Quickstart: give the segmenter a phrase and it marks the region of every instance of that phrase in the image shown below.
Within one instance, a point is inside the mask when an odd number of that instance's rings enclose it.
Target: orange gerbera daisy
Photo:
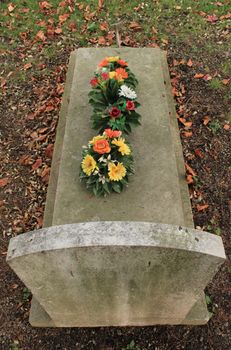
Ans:
[[[122,79],[120,78],[125,79],[123,78],[128,78],[128,74],[124,68],[118,68],[115,70],[118,77],[120,77],[119,81],[120,80]]]
[[[117,61],[117,63],[121,65],[123,67],[128,66],[128,63],[125,61],[120,59],[120,60]]]
[[[103,67],[107,66],[109,62],[107,61],[109,60],[105,59],[101,61],[98,65],[99,67]]]

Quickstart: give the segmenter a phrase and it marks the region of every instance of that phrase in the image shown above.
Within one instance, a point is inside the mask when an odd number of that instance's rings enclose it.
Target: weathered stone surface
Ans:
[[[163,224],[169,224],[193,227],[193,223],[179,135],[171,92],[167,65],[165,56],[159,49],[103,49],[81,49],[72,53],[67,78],[57,134],[47,198],[44,222],[44,226],[61,225],[75,223],[79,224],[48,228],[47,230],[34,231],[11,240],[8,256],[8,262],[33,293],[30,321],[32,325],[52,327],[62,326],[138,325],[165,324],[203,324],[209,319],[203,294],[204,288],[224,258],[223,246],[220,238],[204,232],[173,227]],[[78,175],[81,158],[81,148],[95,133],[90,127],[91,108],[88,103],[89,82],[98,62],[107,55],[119,55],[128,60],[131,68],[140,82],[137,92],[142,106],[139,111],[142,115],[142,126],[134,130],[129,140],[133,145],[136,164],[136,173],[131,182],[129,188],[120,195],[114,194],[107,198],[96,198],[87,192],[79,182]],[[136,221],[148,221],[143,223],[136,223]],[[159,225],[152,222],[164,223]],[[115,222],[123,220],[128,222]]]
[[[190,324],[194,318],[201,323],[205,323],[208,319],[204,308],[199,307],[199,314],[195,308],[195,303],[202,303],[202,291],[225,258],[222,242],[220,237],[192,229],[187,229],[177,226],[140,222],[90,222],[56,226],[27,233],[11,239],[8,254],[8,263],[32,291],[34,296],[50,317],[54,326],[62,327],[75,326],[151,325],[156,323],[165,324]],[[34,325],[38,325],[34,319]]]
[[[166,67],[166,58],[161,50],[149,48],[137,49],[133,48],[107,49],[80,49],[75,52],[76,62],[73,73],[73,80],[67,83],[71,86],[68,107],[60,119],[66,119],[65,133],[62,146],[61,144],[57,153],[61,156],[55,202],[53,197],[47,199],[47,207],[51,201],[54,205],[54,211],[45,215],[45,226],[88,221],[119,220],[161,222],[189,226],[193,227],[192,215],[187,186],[185,182],[185,172],[177,126],[171,119],[175,120],[175,113],[170,94],[170,89]],[[109,54],[118,55],[128,60],[130,68],[135,74],[139,81],[137,92],[141,106],[138,110],[142,116],[142,126],[135,129],[129,139],[134,148],[135,166],[136,175],[132,178],[128,189],[121,194],[114,194],[106,198],[96,198],[85,189],[84,185],[80,184],[78,177],[82,148],[95,133],[90,126],[90,117],[92,110],[88,102],[89,82],[96,68],[97,63]]]

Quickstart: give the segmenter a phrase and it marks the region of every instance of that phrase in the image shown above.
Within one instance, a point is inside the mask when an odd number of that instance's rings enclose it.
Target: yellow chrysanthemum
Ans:
[[[118,181],[122,180],[123,176],[124,178],[126,174],[126,169],[122,163],[118,162],[117,165],[113,163],[109,163],[108,170],[109,168],[108,175],[110,180],[113,181]]]
[[[131,149],[129,147],[125,142],[125,139],[121,138],[117,139],[119,140],[115,139],[111,143],[119,147],[118,151],[123,155],[129,155],[131,153]]]
[[[91,155],[86,155],[81,164],[82,166],[82,168],[85,174],[89,176],[93,173],[95,169],[97,169],[96,161],[94,159]]]
[[[117,62],[119,60],[119,56],[109,56],[111,57],[106,57],[106,60],[109,62]]]
[[[109,73],[109,78],[111,79],[115,78],[116,74],[116,72],[114,71],[110,72]]]
[[[98,135],[94,137],[93,138],[89,143],[93,145],[94,145],[97,140],[105,139],[105,136],[101,135]]]

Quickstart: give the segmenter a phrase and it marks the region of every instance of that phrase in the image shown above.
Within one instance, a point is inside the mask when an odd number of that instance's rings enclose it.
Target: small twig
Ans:
[[[116,40],[118,48],[122,47],[121,46],[121,42],[119,30],[120,27],[123,23],[123,21],[120,21],[120,22],[112,24],[113,25],[115,26],[116,34]]]

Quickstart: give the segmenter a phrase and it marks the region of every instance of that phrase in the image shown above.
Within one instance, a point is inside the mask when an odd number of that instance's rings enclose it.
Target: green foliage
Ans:
[[[215,134],[222,128],[221,125],[218,120],[214,120],[214,121],[209,122],[208,126],[212,133]]]
[[[137,345],[135,343],[133,339],[126,347],[127,348],[122,348],[122,350],[141,350],[141,348]]]
[[[14,341],[11,345],[9,349],[10,350],[20,350],[19,345],[19,341],[15,340]]]
[[[220,79],[216,78],[213,79],[208,82],[208,85],[211,89],[216,90],[222,90],[224,86],[223,85]]]
[[[31,293],[30,290],[25,287],[24,289],[23,287],[23,296],[22,297],[23,301],[29,301],[31,297]]]

